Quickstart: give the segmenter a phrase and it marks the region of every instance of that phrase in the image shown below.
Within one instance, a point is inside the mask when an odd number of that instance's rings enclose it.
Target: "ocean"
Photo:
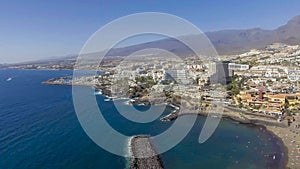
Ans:
[[[72,86],[59,86],[45,85],[40,83],[51,78],[72,75],[72,71],[28,70],[0,70],[0,169],[125,169],[128,165],[128,159],[112,154],[96,145],[85,133],[81,127],[76,115],[73,105],[72,96]],[[166,169],[199,169],[203,168],[216,169],[264,169],[268,168],[272,169],[283,168],[284,160],[282,143],[274,136],[260,127],[251,126],[239,124],[231,120],[223,119],[214,134],[208,141],[203,144],[198,144],[198,138],[205,119],[205,117],[197,117],[196,123],[188,135],[180,143],[170,150],[160,155]],[[162,122],[158,119],[152,122],[141,124],[134,123],[121,116],[115,108],[113,103],[104,101],[105,96],[99,95],[97,98],[98,105],[101,105],[102,112],[107,121],[118,131],[127,135],[142,134],[156,135],[162,132],[172,125],[172,122]],[[145,106],[138,106],[137,108],[142,110],[148,108]],[[168,114],[173,109],[169,108],[163,114]],[[124,104],[121,99],[117,104]],[[6,80],[12,78],[9,82]],[[276,158],[272,158],[275,154]]]

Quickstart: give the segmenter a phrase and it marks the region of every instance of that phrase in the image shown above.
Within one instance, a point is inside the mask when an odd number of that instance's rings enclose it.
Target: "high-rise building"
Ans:
[[[178,83],[183,83],[185,84],[189,82],[189,80],[187,78],[187,74],[186,70],[169,69],[168,69],[166,70],[164,70],[163,75],[163,79],[161,80],[169,80],[174,81]]]
[[[209,66],[210,83],[213,84],[220,84],[225,85],[231,82],[231,78],[233,75],[233,74],[229,69],[229,62],[225,61],[221,61],[217,62],[211,62]]]

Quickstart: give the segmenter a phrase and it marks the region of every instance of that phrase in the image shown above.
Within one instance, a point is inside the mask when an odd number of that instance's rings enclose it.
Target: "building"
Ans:
[[[300,81],[300,70],[288,70],[288,75],[287,76],[289,80],[293,82],[296,81]]]
[[[168,70],[164,70],[163,75],[163,76],[162,80],[165,81],[174,81],[178,83],[187,83],[190,81],[187,78],[187,72],[185,70],[169,69]]]
[[[233,76],[233,72],[229,70],[229,62],[225,61],[221,61],[223,62],[212,62],[209,64],[209,68],[210,82],[212,84],[220,84],[225,85],[231,82],[231,77]]]
[[[268,102],[271,103],[277,103],[281,105],[282,106],[284,106],[286,101],[286,95],[284,94],[273,94],[275,95],[270,94],[266,94],[266,98],[268,98]]]
[[[232,70],[239,70],[237,71],[248,70],[250,68],[249,65],[243,64],[229,63],[228,66],[229,69]]]

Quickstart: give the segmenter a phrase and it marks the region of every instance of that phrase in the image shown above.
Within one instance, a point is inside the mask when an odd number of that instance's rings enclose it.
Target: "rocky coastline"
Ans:
[[[291,141],[297,138],[300,140],[299,134],[295,136],[296,135],[288,135],[284,133],[290,133],[290,127],[283,122],[278,122],[277,119],[271,116],[262,115],[246,112],[248,111],[243,111],[236,108],[226,106],[222,114],[211,114],[205,111],[201,112],[197,112],[196,114],[200,116],[207,116],[220,117],[225,119],[229,119],[241,124],[254,126],[263,128],[272,133],[276,137],[283,143],[284,149],[285,168],[290,169],[300,169],[300,163],[297,164],[291,160],[293,159],[295,162],[295,158],[300,158],[300,157],[295,155],[293,145],[289,145]],[[165,103],[172,106],[176,109],[168,115],[161,118],[160,121],[171,121],[175,120],[179,117],[184,115],[195,114],[195,113],[183,112],[185,113],[180,113],[179,108],[180,98],[171,98],[163,99],[160,97],[154,97],[145,96],[141,97],[136,97],[132,99],[131,104],[135,104],[152,105]],[[64,85],[87,86],[91,86],[97,89],[102,89],[102,94],[111,97],[111,92],[107,86],[103,86],[91,84],[78,84],[70,82],[66,83],[67,82],[57,81],[59,79],[50,79],[50,80],[43,82],[43,84],[54,85]],[[148,163],[147,159],[132,158],[131,162],[132,168],[136,167],[142,163]],[[144,136],[136,136],[131,140],[135,141],[146,137]],[[159,157],[155,157],[156,160],[159,161]],[[133,147],[137,147],[134,144]],[[153,158],[149,161],[154,160]]]
[[[130,148],[130,156],[131,154],[130,161],[130,169],[164,169],[162,161],[159,156],[156,152],[155,149],[152,144],[149,136],[141,135],[137,135],[139,136],[133,136],[130,140],[130,144],[129,142]]]

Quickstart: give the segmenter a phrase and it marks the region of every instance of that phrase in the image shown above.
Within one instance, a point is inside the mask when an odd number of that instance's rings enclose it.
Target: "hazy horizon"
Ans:
[[[234,0],[223,2],[210,1],[177,3],[169,1],[160,2],[158,1],[147,1],[143,2],[135,1],[116,1],[106,2],[94,0],[87,3],[83,1],[78,2],[68,1],[58,1],[42,2],[34,1],[19,2],[4,1],[1,6],[0,16],[2,23],[0,34],[2,41],[0,44],[0,63],[15,63],[45,59],[69,55],[78,53],[86,41],[93,33],[106,24],[120,17],[139,12],[144,12],[148,11],[169,13],[183,18],[194,24],[204,32],[208,32],[229,29],[241,29],[258,28],[271,30],[285,24],[290,19],[295,16],[300,14],[300,2],[296,0],[289,1],[289,3],[282,2],[278,0],[274,1],[269,0],[262,2],[257,0],[249,2],[243,2]],[[152,41],[153,40],[130,41],[129,45]]]

